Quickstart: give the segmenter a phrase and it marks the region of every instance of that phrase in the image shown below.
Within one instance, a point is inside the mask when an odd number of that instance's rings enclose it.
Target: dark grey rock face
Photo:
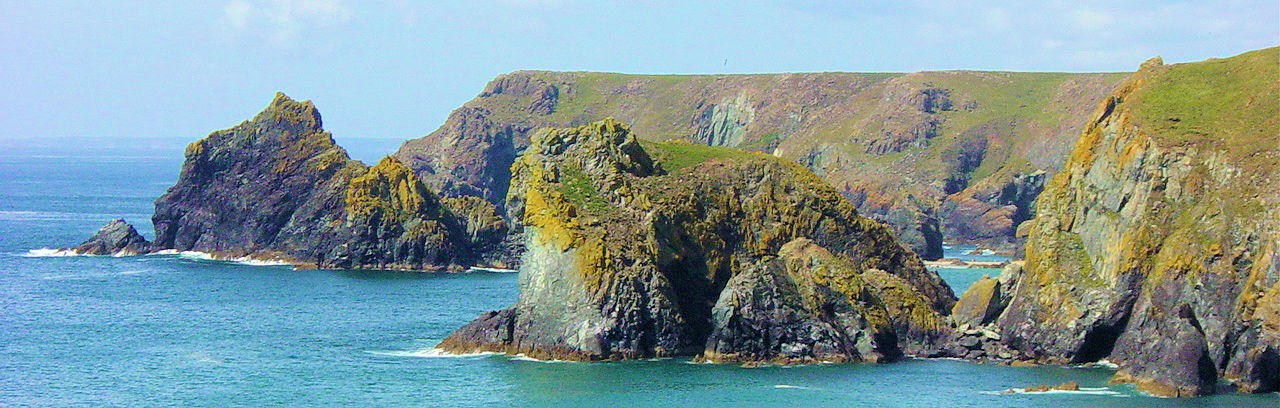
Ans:
[[[505,213],[505,200],[511,176],[510,167],[516,156],[527,144],[528,125],[495,122],[490,118],[492,113],[482,107],[464,107],[453,111],[440,129],[424,137],[404,142],[396,154],[397,158],[411,166],[427,186],[447,197],[473,196],[483,198],[496,206],[500,213]]]
[[[1218,378],[1202,326],[1191,306],[1184,303],[1179,306],[1180,299],[1176,296],[1159,296],[1140,304],[1141,310],[1135,310],[1129,326],[1119,337],[1109,359],[1122,367],[1115,378],[1116,382],[1133,382],[1157,394],[1169,396],[1193,396],[1209,394],[1214,391]]]
[[[405,166],[390,156],[372,168],[350,158],[323,129],[320,114],[310,102],[297,102],[279,93],[269,106],[254,118],[232,128],[215,132],[188,147],[179,181],[157,200],[153,220],[157,233],[155,248],[206,252],[229,258],[246,257],[277,260],[313,267],[433,270],[454,270],[473,265],[512,266],[511,253],[498,254],[507,231],[491,204],[481,201],[445,204]]]
[[[730,279],[712,310],[712,329],[702,358],[722,362],[757,362],[810,363],[824,361],[879,361],[896,359],[901,356],[893,330],[878,330],[842,294],[822,285],[800,288],[801,283],[789,277],[784,262],[775,259],[754,265]]]
[[[121,219],[114,219],[101,228],[90,238],[76,247],[71,249],[74,253],[85,255],[135,255],[149,252],[152,244],[139,234],[133,226]]]

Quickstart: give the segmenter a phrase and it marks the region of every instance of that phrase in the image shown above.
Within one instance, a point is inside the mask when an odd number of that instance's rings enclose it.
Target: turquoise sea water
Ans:
[[[507,306],[516,299],[516,275],[500,273],[436,274],[308,270],[212,261],[181,255],[126,257],[32,257],[29,250],[73,246],[111,218],[124,216],[150,238],[151,201],[175,180],[181,159],[180,144],[130,150],[92,149],[92,153],[69,154],[21,149],[0,153],[0,406],[529,406],[533,407],[862,406],[1082,406],[1101,407],[1278,406],[1278,396],[1221,396],[1183,400],[1148,398],[1125,386],[1106,386],[1107,369],[1059,367],[1012,368],[948,360],[753,368],[689,363],[682,359],[609,363],[540,362],[499,356],[436,357],[429,350],[441,338],[484,311]],[[1024,395],[994,395],[1004,389],[1062,382],[1075,379],[1089,392]],[[954,285],[965,285],[987,271],[943,272]]]

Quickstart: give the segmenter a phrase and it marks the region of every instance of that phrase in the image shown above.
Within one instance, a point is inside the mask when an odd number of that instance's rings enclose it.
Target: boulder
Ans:
[[[83,255],[111,255],[118,256],[143,254],[151,251],[151,243],[139,234],[133,226],[122,219],[114,219],[102,227],[90,238],[71,250],[75,253]]]

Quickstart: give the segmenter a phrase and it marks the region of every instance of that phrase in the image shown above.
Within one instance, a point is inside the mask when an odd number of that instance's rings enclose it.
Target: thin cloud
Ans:
[[[293,43],[302,32],[312,27],[326,27],[348,22],[352,17],[351,9],[340,0],[232,0],[223,9],[222,21],[234,35],[242,37],[264,36],[270,44],[277,46],[286,46]]]
[[[508,6],[531,9],[555,8],[566,5],[571,2],[568,0],[499,0],[499,3]]]

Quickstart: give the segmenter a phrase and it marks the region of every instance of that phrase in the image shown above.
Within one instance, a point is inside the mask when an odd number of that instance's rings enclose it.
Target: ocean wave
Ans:
[[[87,256],[87,255],[80,254],[68,249],[39,248],[30,250],[20,256],[27,257],[64,257]]]
[[[523,361],[545,363],[573,363],[576,361],[553,359],[548,360],[533,358],[528,356],[522,353],[520,353],[511,357],[510,359],[516,361]]]
[[[519,271],[515,269],[488,268],[485,267],[471,267],[467,269],[467,272],[476,272],[474,271],[493,273],[518,273]]]
[[[465,353],[460,354],[450,353],[438,348],[434,348],[408,351],[379,351],[375,350],[366,352],[370,354],[397,357],[434,358],[467,358],[484,357],[496,355],[500,355],[502,353],[494,352],[487,352]]]
[[[181,259],[197,261],[224,262],[228,262],[252,266],[293,266],[290,263],[278,260],[258,259],[249,257],[227,258],[219,257],[209,253],[197,251],[180,251],[170,249],[153,252],[147,255],[175,255]]]
[[[196,251],[180,251],[169,249],[146,254],[143,256],[175,256],[180,259],[204,262],[226,262],[252,266],[293,266],[290,263],[278,260],[260,259],[247,257],[229,258],[221,258],[209,253]],[[19,255],[25,257],[103,257],[108,255],[100,255],[80,254],[68,249],[38,248]],[[109,256],[114,257],[121,257],[136,256],[122,253],[118,253]]]
[[[114,257],[118,258],[123,257],[136,256],[136,254],[132,254],[120,252],[108,255],[84,254],[78,253],[71,249],[62,249],[40,248],[31,250],[19,255],[25,257],[33,257],[37,258],[44,257]]]
[[[807,390],[820,391],[820,389],[818,388],[804,386],[800,386],[784,384],[778,384],[772,388],[779,389],[792,389]]]
[[[990,395],[1030,395],[1047,394],[1045,395],[1058,394],[1093,395],[1119,397],[1126,398],[1132,396],[1107,387],[1080,387],[1080,390],[1055,390],[1027,392],[1025,388],[1015,388],[999,391],[980,391],[979,394]]]

